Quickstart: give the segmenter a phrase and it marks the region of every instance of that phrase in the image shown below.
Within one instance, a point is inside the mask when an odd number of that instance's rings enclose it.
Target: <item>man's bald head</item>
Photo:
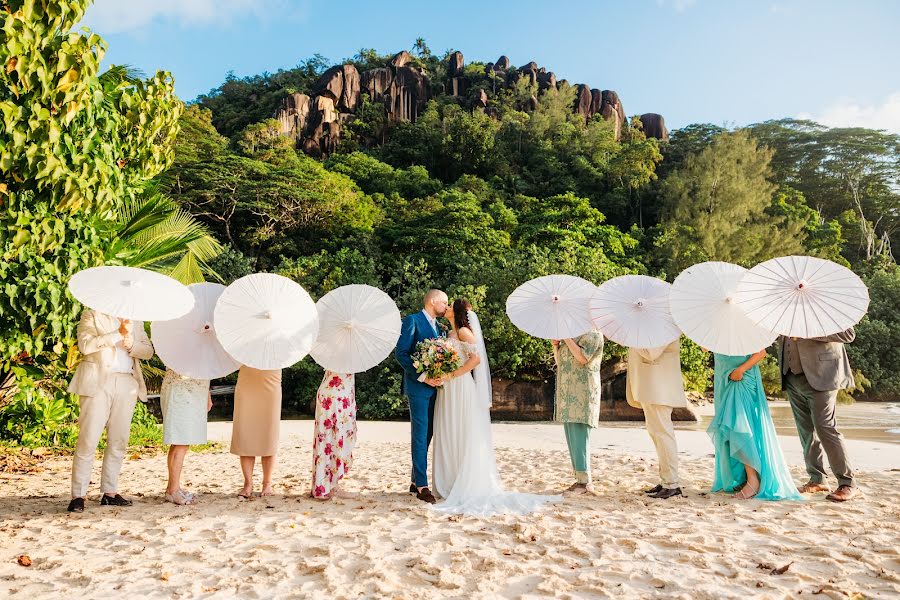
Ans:
[[[436,289],[430,289],[425,295],[423,299],[424,310],[434,317],[442,317],[446,311],[449,302],[447,294],[440,290]]]

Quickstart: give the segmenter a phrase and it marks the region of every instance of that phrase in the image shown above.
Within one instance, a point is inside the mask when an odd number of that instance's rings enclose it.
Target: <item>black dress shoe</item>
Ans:
[[[658,492],[649,495],[649,497],[659,499],[668,499],[675,496],[683,496],[682,491],[680,487],[672,489],[663,488]]]
[[[116,506],[132,506],[132,501],[125,499],[121,495],[117,494],[110,496],[103,494],[100,502],[101,506],[105,506],[109,505]]]
[[[652,488],[643,490],[643,493],[648,494],[655,494],[660,492],[663,488],[662,484],[658,484]]]
[[[76,512],[80,513],[85,511],[85,503],[84,498],[73,498],[70,502],[67,509],[68,512]]]
[[[413,483],[411,483],[409,489],[409,493],[413,494],[417,494],[418,493],[418,489],[416,485]]]
[[[416,493],[416,497],[420,500],[430,504],[436,504],[436,499],[429,489],[426,487]]]

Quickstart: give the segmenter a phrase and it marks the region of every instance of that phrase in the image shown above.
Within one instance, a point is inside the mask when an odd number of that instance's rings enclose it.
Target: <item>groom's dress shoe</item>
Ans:
[[[429,489],[430,488],[424,487],[421,491],[417,491],[416,497],[420,500],[430,504],[436,504],[436,499]]]
[[[840,485],[838,489],[826,496],[827,500],[835,502],[845,502],[861,496],[861,492],[858,487],[847,485]]]
[[[84,498],[73,498],[70,502],[67,509],[68,512],[84,512],[85,507],[85,503]]]
[[[677,496],[683,496],[681,488],[677,488],[671,489],[663,488],[657,492],[649,495],[649,497],[659,499],[668,499]]]
[[[110,496],[103,494],[100,502],[101,506],[105,506],[109,505],[116,506],[132,506],[132,501],[125,499],[121,495],[117,494]]]
[[[417,494],[418,493],[418,489],[416,485],[413,483],[411,483],[409,489],[409,493],[413,494]]]
[[[658,484],[652,488],[643,490],[644,495],[645,494],[655,494],[660,492],[663,488],[662,484]]]

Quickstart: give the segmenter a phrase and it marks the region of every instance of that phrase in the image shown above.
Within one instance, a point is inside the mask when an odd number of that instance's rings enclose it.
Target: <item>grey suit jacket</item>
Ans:
[[[796,340],[801,365],[808,382],[813,389],[819,391],[829,391],[856,387],[847,352],[844,344],[852,342],[855,338],[855,330],[851,328],[843,332],[824,337]],[[780,336],[778,344],[779,370],[782,374],[782,389],[785,389],[784,360],[785,336]]]

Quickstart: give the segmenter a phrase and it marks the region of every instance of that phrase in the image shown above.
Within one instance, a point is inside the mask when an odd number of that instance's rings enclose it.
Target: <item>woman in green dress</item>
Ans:
[[[591,331],[576,338],[553,341],[554,357],[557,365],[554,421],[563,423],[576,481],[564,492],[570,495],[594,492],[590,467],[590,431],[598,426],[601,394],[600,367],[603,353],[604,337],[599,331]]]
[[[766,357],[766,351],[762,350],[752,355],[738,356],[714,354],[714,393],[715,415],[707,430],[715,447],[715,475],[712,491],[734,492],[733,497],[741,499],[794,500],[801,499],[784,458],[775,430],[762,384],[758,363]]]

